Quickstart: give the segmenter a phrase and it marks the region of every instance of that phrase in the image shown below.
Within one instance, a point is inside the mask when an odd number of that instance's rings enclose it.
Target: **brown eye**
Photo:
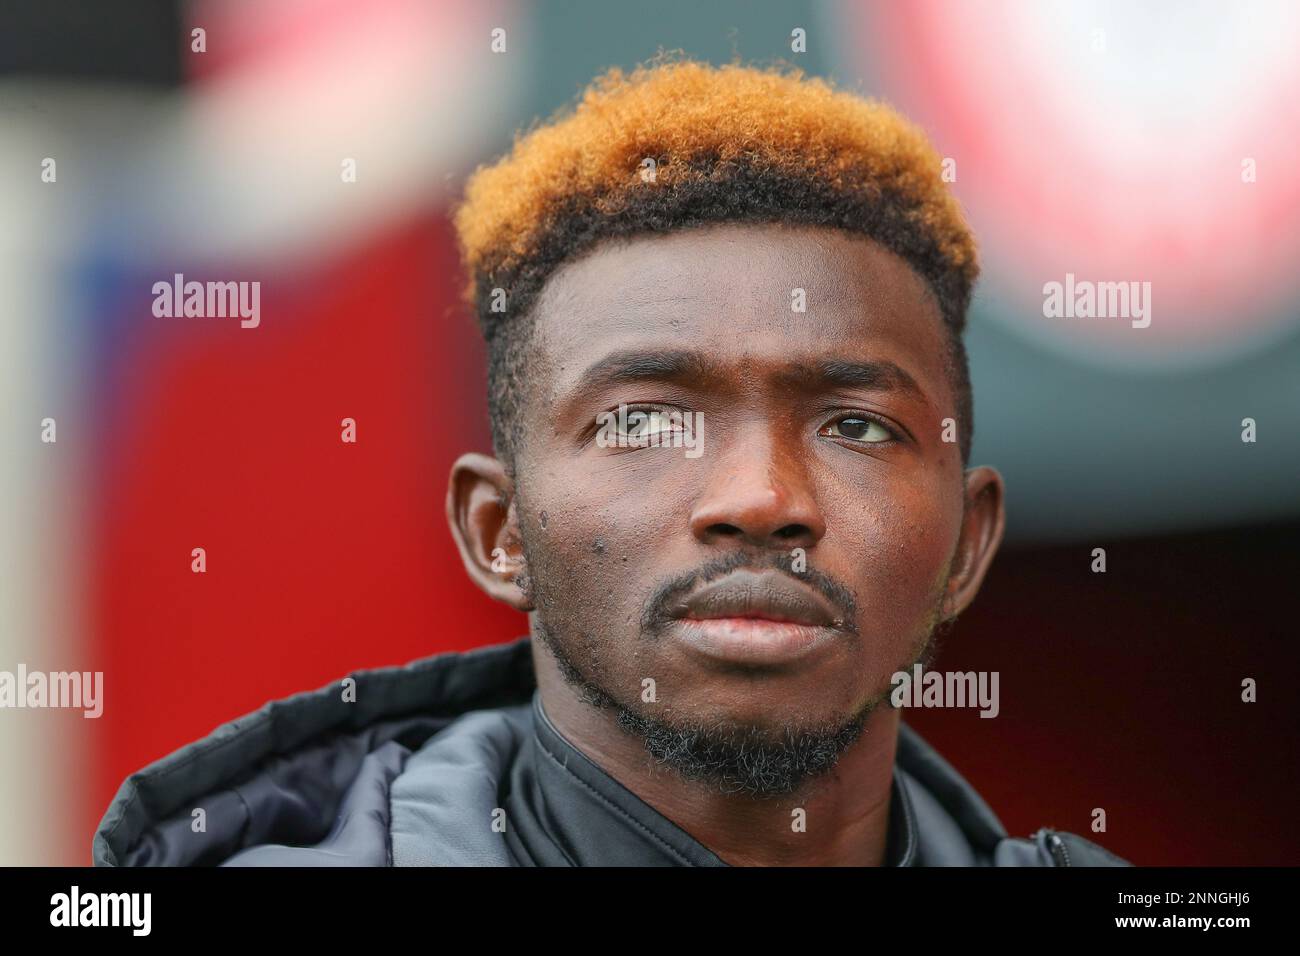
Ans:
[[[628,426],[627,437],[635,439],[647,439],[652,435],[674,430],[672,420],[665,412],[654,409],[646,410],[632,410],[627,415]]]
[[[847,438],[856,441],[871,443],[887,442],[894,437],[889,430],[874,420],[857,416],[846,416],[835,420],[825,426],[831,436]]]
[[[639,437],[644,426],[648,425],[649,415],[646,411],[634,410],[627,413],[627,422],[628,428],[625,434],[631,437]]]

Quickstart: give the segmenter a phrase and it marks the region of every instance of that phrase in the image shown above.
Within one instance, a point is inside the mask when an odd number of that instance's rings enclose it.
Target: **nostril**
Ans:
[[[810,528],[805,525],[799,524],[791,524],[778,529],[775,533],[775,537],[786,540],[811,537],[812,533]]]
[[[708,528],[709,533],[715,535],[731,537],[743,536],[744,532],[739,527],[725,523],[715,523]]]
[[[768,540],[775,540],[784,542],[812,540],[814,536],[810,528],[806,525],[797,523],[783,526],[771,532]],[[738,538],[747,538],[751,535],[740,527],[729,523],[718,522],[709,525],[705,533],[711,537]]]

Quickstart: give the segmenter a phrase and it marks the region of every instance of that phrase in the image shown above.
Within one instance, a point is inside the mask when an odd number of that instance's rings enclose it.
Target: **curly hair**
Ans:
[[[513,474],[533,306],[546,281],[561,264],[604,238],[662,232],[722,222],[777,222],[834,227],[871,238],[904,259],[929,285],[949,334],[948,371],[957,401],[958,435],[963,462],[968,462],[973,428],[969,375],[962,335],[978,267],[975,244],[958,203],[941,178],[941,159],[924,134],[887,105],[852,94],[792,67],[713,66],[689,59],[660,60],[626,74],[617,67],[594,79],[573,109],[562,109],[547,122],[517,134],[508,156],[474,171],[453,217],[468,278],[464,297],[477,318],[488,347],[489,407],[495,451]]]

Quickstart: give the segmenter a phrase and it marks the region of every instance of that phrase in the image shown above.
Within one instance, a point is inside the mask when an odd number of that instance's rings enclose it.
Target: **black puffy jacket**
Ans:
[[[271,702],[133,774],[122,785],[94,834],[93,864],[104,866],[191,865],[325,866],[344,865],[675,865],[726,866],[725,862],[610,777],[558,733],[541,708],[533,671],[529,637],[509,643],[354,673],[355,695],[344,695],[337,684]],[[886,863],[909,866],[1071,866],[1130,865],[1087,839],[1047,827],[1026,838],[1012,838],[975,790],[906,723],[899,724]]]

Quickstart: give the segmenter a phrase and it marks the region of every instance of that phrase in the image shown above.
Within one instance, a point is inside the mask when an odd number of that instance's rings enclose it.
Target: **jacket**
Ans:
[[[275,700],[134,773],[121,785],[94,834],[91,859],[96,866],[401,866],[728,865],[615,780],[560,735],[543,710],[533,670],[529,636],[504,644],[431,656],[400,666],[357,671],[349,681]],[[977,792],[905,722],[899,724],[886,863],[907,866],[1131,866],[1082,836],[1044,826],[1029,837],[1011,837]]]

